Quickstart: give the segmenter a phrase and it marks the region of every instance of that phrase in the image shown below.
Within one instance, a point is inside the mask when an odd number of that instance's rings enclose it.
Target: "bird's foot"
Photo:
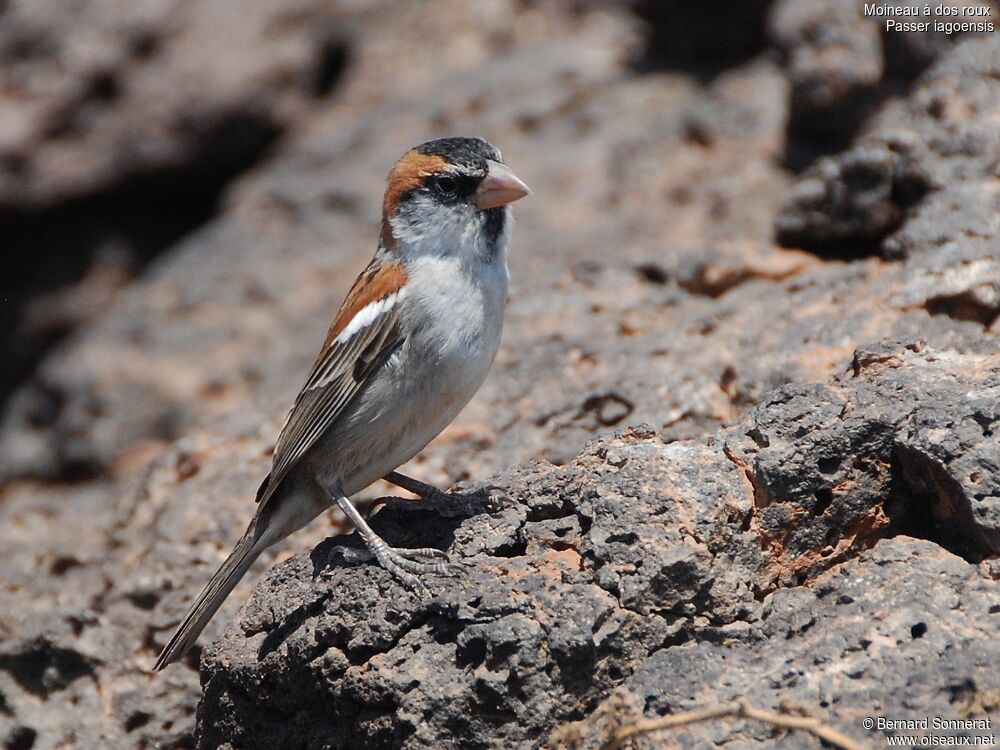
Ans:
[[[430,484],[416,480],[393,471],[384,478],[390,482],[419,496],[422,501],[421,508],[429,508],[444,517],[455,517],[476,515],[482,513],[496,513],[513,502],[500,488],[490,486],[484,487],[472,492],[446,492]]]
[[[330,558],[337,556],[350,564],[366,563],[375,560],[392,575],[409,587],[421,591],[426,591],[426,586],[419,576],[427,574],[450,575],[457,574],[461,566],[451,562],[449,556],[444,551],[434,548],[393,548],[383,542],[370,548],[358,548],[339,545],[331,549]],[[330,575],[327,569],[321,574],[326,577]]]
[[[421,498],[427,503],[438,513],[445,517],[468,516],[477,515],[483,513],[497,513],[512,504],[512,499],[497,487],[488,486],[469,492],[446,492],[438,489],[428,498]]]

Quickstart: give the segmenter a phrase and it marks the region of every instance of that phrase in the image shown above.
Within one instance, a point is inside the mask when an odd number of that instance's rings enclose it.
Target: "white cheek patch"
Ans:
[[[357,312],[346,327],[339,334],[334,341],[335,344],[344,344],[357,333],[370,325],[393,306],[402,295],[404,290],[391,294],[377,301],[370,303]]]

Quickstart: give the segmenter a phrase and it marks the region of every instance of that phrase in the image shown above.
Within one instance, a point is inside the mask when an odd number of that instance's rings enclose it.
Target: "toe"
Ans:
[[[441,550],[434,548],[418,548],[414,549],[397,549],[401,556],[409,559],[418,558],[427,558],[440,559],[446,561],[450,559],[447,553]]]

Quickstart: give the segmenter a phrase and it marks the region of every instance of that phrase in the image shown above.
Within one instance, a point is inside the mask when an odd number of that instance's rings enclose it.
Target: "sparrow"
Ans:
[[[381,477],[423,496],[441,491],[394,471],[435,438],[457,415],[481,386],[492,364],[500,342],[508,287],[507,249],[512,223],[510,204],[531,192],[505,163],[499,150],[483,139],[454,137],[429,141],[408,151],[389,171],[383,202],[381,229],[375,255],[353,285],[334,318],[321,349],[289,413],[275,445],[271,469],[257,492],[258,509],[241,539],[194,602],[154,664],[159,671],[185,654],[256,558],[268,547],[300,529],[331,507],[358,531],[371,557],[406,585],[422,589],[421,574],[450,572],[440,549],[393,549],[374,532],[349,498]]]

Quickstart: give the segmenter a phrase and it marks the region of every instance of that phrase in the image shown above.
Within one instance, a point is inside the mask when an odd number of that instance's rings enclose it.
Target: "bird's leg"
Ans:
[[[502,507],[502,498],[495,497],[488,489],[470,493],[449,493],[431,485],[394,471],[384,476],[384,480],[417,495],[442,516],[449,517],[472,514],[485,511],[496,511]]]
[[[426,573],[449,574],[455,572],[455,567],[447,562],[420,562],[419,558],[438,558],[448,561],[446,553],[433,548],[408,549],[391,547],[373,531],[348,498],[339,489],[330,493],[340,509],[356,528],[365,544],[370,555],[376,559],[380,565],[405,584],[413,588],[420,589],[426,588],[418,576]],[[356,560],[361,556],[352,553],[351,557]]]

